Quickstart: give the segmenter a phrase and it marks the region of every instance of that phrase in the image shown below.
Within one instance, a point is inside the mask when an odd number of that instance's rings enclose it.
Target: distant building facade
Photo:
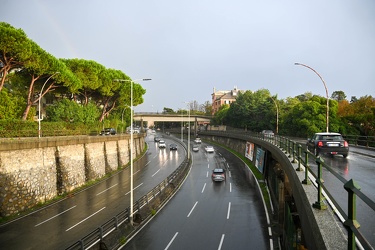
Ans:
[[[230,105],[231,103],[235,102],[239,92],[245,92],[241,90],[238,90],[236,86],[235,86],[233,90],[225,91],[216,91],[215,87],[213,90],[212,97],[212,115],[213,115],[219,110],[221,106],[226,104]]]

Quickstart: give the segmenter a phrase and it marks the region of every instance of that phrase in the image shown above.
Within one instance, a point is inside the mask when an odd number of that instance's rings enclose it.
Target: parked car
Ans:
[[[324,132],[320,132],[322,133],[315,133],[311,139],[308,139],[307,144],[307,148],[317,156],[319,156],[319,154],[327,154],[334,155],[338,154],[343,155],[344,159],[348,156],[349,152],[349,146],[348,142],[344,140],[344,139],[340,133]]]
[[[164,140],[160,140],[159,143],[158,147],[161,148],[166,148],[166,144]]]
[[[177,144],[176,144],[172,143],[174,144],[170,144],[170,150],[177,150]]]
[[[194,141],[195,143],[200,144],[201,143],[201,139],[200,138],[196,138]]]
[[[208,145],[206,146],[205,147],[205,151],[208,153],[214,153],[214,149],[213,146]]]
[[[199,145],[195,145],[197,144],[193,145],[192,150],[194,152],[198,152],[199,150]]]
[[[101,131],[100,135],[104,136],[105,135],[114,135],[116,134],[116,130],[113,128],[105,128],[105,129]]]
[[[269,138],[273,138],[274,136],[274,132],[271,130],[264,130],[260,133],[265,137]]]
[[[225,170],[220,168],[215,168],[217,169],[214,169],[211,176],[212,180],[216,182],[220,182],[225,181],[226,177],[225,172]]]

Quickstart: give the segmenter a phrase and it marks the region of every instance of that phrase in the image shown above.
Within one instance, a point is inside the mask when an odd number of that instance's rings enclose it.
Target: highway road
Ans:
[[[98,184],[34,212],[23,217],[0,226],[0,249],[65,249],[75,242],[107,221],[130,205],[130,167],[103,181]],[[183,160],[186,153],[184,148],[180,146],[177,151],[169,151],[169,146],[165,149],[159,149],[153,139],[153,135],[149,135],[146,139],[148,146],[148,150],[145,155],[134,164],[134,200],[137,200],[148,192],[161,182],[179,166]],[[168,145],[174,141],[167,138],[165,140]]]
[[[180,250],[187,249],[270,249],[266,216],[261,198],[256,194],[254,186],[247,182],[241,169],[244,163],[225,150],[215,147],[215,153],[204,153],[204,142],[198,152],[192,152],[193,165],[190,173],[179,191],[155,217],[132,239],[121,249],[176,249]],[[217,167],[226,169],[226,181],[216,183],[211,180],[212,170]]]
[[[154,219],[127,244],[124,249],[250,249],[269,249],[266,217],[261,200],[256,194],[252,185],[244,181],[243,175],[237,166],[241,166],[242,162],[226,151],[216,147],[216,151],[213,155],[204,153],[202,144],[200,152],[192,152],[193,164],[191,171],[182,187],[176,195]],[[98,184],[16,220],[0,226],[0,249],[64,249],[72,244],[129,206],[130,169],[128,168],[107,179]],[[181,146],[176,152],[169,152],[169,148],[159,149],[153,139],[153,135],[147,135],[146,140],[149,147],[145,155],[134,164],[134,200],[140,198],[163,180],[178,167],[183,160],[186,152]],[[347,180],[354,179],[366,195],[375,201],[375,181],[375,162],[374,153],[352,147],[349,158],[323,156],[323,160]],[[358,199],[357,219],[366,238],[375,246],[375,215]],[[347,194],[343,187],[328,171],[323,170],[323,178],[327,187],[333,191],[335,198],[346,211]],[[228,167],[226,183],[213,183],[210,178],[210,172],[215,166]],[[311,162],[311,169],[316,172],[316,166]],[[166,137],[167,146],[173,142]]]

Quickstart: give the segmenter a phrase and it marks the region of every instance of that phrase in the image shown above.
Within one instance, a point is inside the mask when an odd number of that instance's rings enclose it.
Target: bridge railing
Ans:
[[[317,157],[306,148],[302,150],[302,146],[286,138],[279,138],[280,141],[286,141],[289,143],[281,143],[281,145],[288,145],[287,152],[292,153],[294,159],[298,160],[298,166],[297,171],[303,171],[300,165],[302,165],[305,169],[305,179],[302,184],[307,185],[311,184],[309,177],[309,173],[314,176],[317,189],[318,189],[318,194],[317,199],[313,206],[316,209],[324,210],[326,207],[323,200],[327,200],[329,204],[333,209],[340,220],[348,231],[348,249],[356,249],[356,243],[364,249],[374,249],[359,229],[360,225],[357,220],[356,211],[357,204],[356,197],[360,198],[374,213],[375,209],[375,202],[373,201],[361,191],[359,186],[354,179],[347,180],[339,174],[320,157]],[[322,169],[323,167],[331,173],[336,179],[342,183],[348,195],[347,212],[341,207],[327,187],[324,185],[324,181],[322,178]],[[317,173],[314,173],[309,166],[309,157],[313,158],[317,165]]]
[[[375,147],[375,136],[370,136],[352,135],[343,135],[344,139],[350,144],[358,146],[371,147]]]
[[[357,220],[356,211],[357,203],[356,197],[360,198],[363,203],[367,205],[369,209],[375,212],[375,203],[361,191],[357,183],[353,179],[349,180],[345,179],[339,174],[320,157],[317,157],[307,149],[305,145],[302,145],[286,137],[276,135],[271,137],[260,133],[256,133],[249,131],[242,131],[234,129],[229,131],[216,131],[213,133],[220,135],[220,134],[228,136],[235,135],[236,139],[240,133],[242,138],[253,137],[267,141],[279,147],[288,157],[292,158],[292,162],[298,164],[296,171],[301,171],[305,170],[305,180],[302,181],[302,184],[307,185],[314,183],[318,191],[317,201],[312,205],[313,208],[322,210],[326,208],[325,204],[323,200],[327,200],[329,204],[333,209],[345,228],[348,230],[348,249],[356,249],[358,245],[362,249],[374,249],[359,229],[359,223]],[[322,177],[322,170],[323,166],[327,170],[338,180],[342,183],[348,195],[348,201],[347,203],[348,213],[342,208],[333,196],[329,189],[325,186]],[[317,165],[317,174],[310,168],[310,164],[313,160]],[[314,181],[312,183],[311,181],[310,173],[313,177]],[[209,135],[211,133],[207,131]]]

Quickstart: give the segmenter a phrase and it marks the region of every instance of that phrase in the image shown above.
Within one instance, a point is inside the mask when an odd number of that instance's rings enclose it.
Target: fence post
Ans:
[[[292,163],[296,163],[296,155],[295,157],[296,153],[296,144],[293,140],[292,142],[292,152],[293,158]]]
[[[313,207],[318,209],[323,210],[327,209],[327,205],[323,202],[322,191],[322,177],[321,179],[322,173],[322,168],[321,163],[323,163],[324,162],[322,158],[321,157],[317,157],[316,162],[318,166],[318,174],[316,182],[318,185],[318,199],[314,204],[313,202]]]
[[[103,227],[102,226],[99,228],[100,232],[100,239],[102,242],[103,238]]]
[[[344,223],[348,230],[348,249],[356,249],[355,234],[352,229],[352,227],[358,228],[361,226],[360,225],[356,219],[356,195],[353,190],[356,189],[360,190],[360,188],[358,184],[352,179],[345,183],[344,187],[345,189],[348,193],[348,218]]]
[[[287,139],[287,146],[288,158],[291,158],[291,140],[289,139]]]
[[[296,170],[297,171],[302,171],[301,164],[302,159],[301,158],[301,151],[302,147],[299,143],[298,145],[298,152],[297,156],[298,162],[298,166]]]
[[[81,238],[80,243],[81,249],[84,250],[85,249],[84,244],[84,242]]]
[[[308,177],[309,168],[308,159],[308,151],[309,150],[305,151],[305,163],[304,161],[305,165],[305,178],[302,182],[302,184],[310,185],[311,183],[310,179]]]

